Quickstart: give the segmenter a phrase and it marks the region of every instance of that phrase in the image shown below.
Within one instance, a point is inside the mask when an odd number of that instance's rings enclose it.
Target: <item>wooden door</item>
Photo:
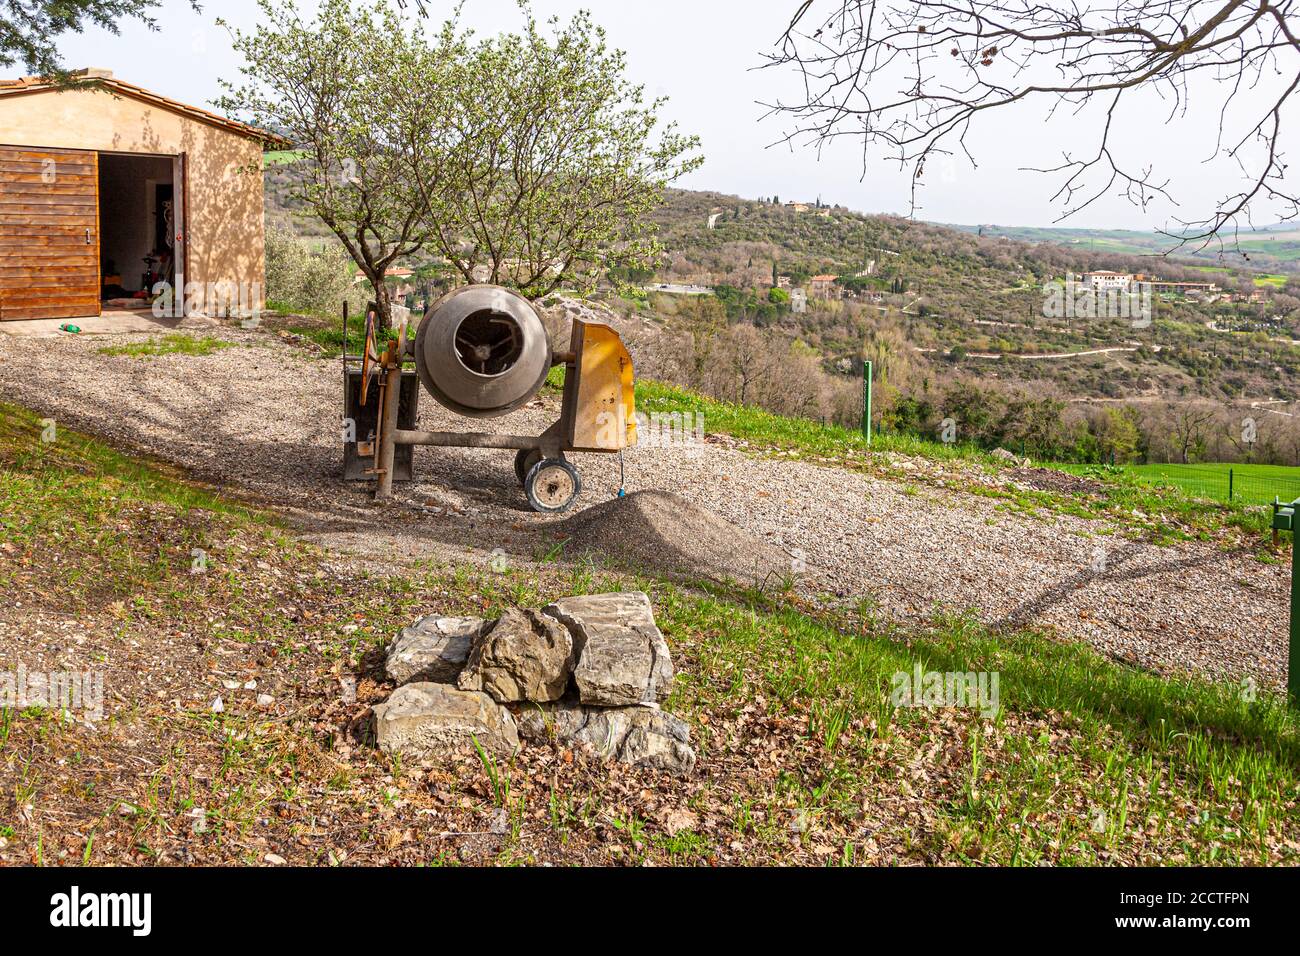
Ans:
[[[0,320],[78,317],[100,315],[100,247],[98,191],[98,154],[92,151],[0,146]]]

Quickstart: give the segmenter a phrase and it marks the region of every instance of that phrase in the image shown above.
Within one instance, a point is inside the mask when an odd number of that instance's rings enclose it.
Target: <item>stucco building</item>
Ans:
[[[263,145],[279,141],[263,131],[175,101],[114,78],[108,71],[82,70],[75,86],[60,88],[38,78],[0,81],[0,320],[98,316],[106,303],[143,302],[161,281],[177,289],[195,288],[200,303],[208,301],[200,291],[218,286],[241,297],[243,305],[261,309],[264,283]]]
[[[1131,274],[1121,273],[1110,271],[1094,271],[1082,273],[1081,284],[1084,289],[1098,291],[1109,291],[1113,290],[1124,291],[1128,290],[1134,278]]]

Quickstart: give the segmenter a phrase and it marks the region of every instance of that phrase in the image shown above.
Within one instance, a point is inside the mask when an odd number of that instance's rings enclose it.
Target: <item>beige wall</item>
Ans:
[[[189,282],[257,282],[264,295],[264,225],[261,144],[255,140],[139,100],[94,88],[0,95],[0,145],[67,148],[110,152],[187,155],[186,187]]]

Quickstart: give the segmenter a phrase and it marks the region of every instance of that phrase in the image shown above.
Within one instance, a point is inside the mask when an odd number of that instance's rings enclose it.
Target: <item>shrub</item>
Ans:
[[[353,268],[350,257],[338,246],[328,243],[321,252],[314,252],[307,243],[287,229],[273,228],[267,230],[265,247],[267,299],[291,310],[303,313],[333,315],[354,290],[352,279]]]

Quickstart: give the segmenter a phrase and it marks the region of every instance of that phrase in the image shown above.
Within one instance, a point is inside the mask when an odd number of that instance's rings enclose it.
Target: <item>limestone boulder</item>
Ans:
[[[546,702],[557,700],[565,694],[574,664],[573,638],[568,629],[554,619],[536,611],[511,608],[473,641],[466,663],[457,680],[458,687],[463,690],[483,691],[499,702],[533,701]]]
[[[486,694],[474,691],[463,691],[446,683],[418,682],[400,686],[386,702],[374,708],[377,745],[384,751],[414,758],[461,750],[472,750],[474,739],[486,750],[505,755],[513,754],[520,744],[517,729],[512,714]]]
[[[690,775],[694,768],[696,756],[690,745],[689,725],[677,717],[656,708],[637,706],[615,708],[585,706],[570,697],[563,701],[550,704],[524,704],[518,709],[517,722],[520,737],[531,743],[552,742],[571,747],[582,746],[588,748],[600,757],[640,767],[649,767],[682,776]]]
[[[445,683],[454,682],[467,661],[473,642],[486,628],[487,622],[477,617],[450,617],[431,615],[402,630],[388,649],[385,664],[386,675],[399,685],[417,681]]]
[[[544,613],[563,623],[572,634],[576,659],[573,676],[581,704],[611,707],[658,703],[670,696],[673,668],[666,641],[656,625],[648,596],[642,592],[619,592],[563,598],[546,607]]]

